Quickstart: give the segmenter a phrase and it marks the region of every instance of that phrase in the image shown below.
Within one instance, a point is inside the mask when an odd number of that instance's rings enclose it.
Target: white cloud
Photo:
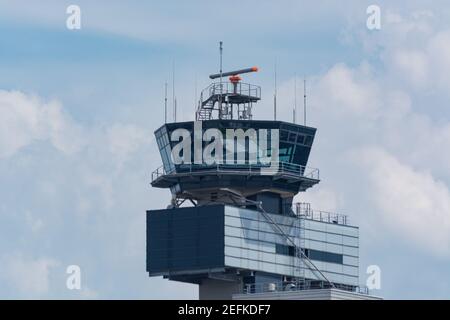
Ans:
[[[44,227],[44,223],[40,218],[36,217],[29,211],[27,211],[25,216],[26,222],[33,233],[37,233],[38,232]]]
[[[428,54],[430,63],[432,63],[431,71],[436,81],[436,84],[440,86],[443,90],[450,90],[450,83],[448,75],[450,74],[450,30],[446,30],[438,33],[430,39],[427,49]]]
[[[428,172],[416,170],[380,148],[367,148],[355,152],[353,156],[354,163],[362,166],[364,170],[368,175],[368,192],[376,207],[376,218],[380,219],[384,228],[388,229],[394,237],[403,238],[407,242],[421,249],[426,252],[448,257],[450,253],[450,192],[446,184],[436,179]],[[379,226],[380,237],[384,232]]]
[[[2,115],[0,118],[0,156],[3,157],[12,155],[18,150],[28,144],[34,139],[42,136],[42,130],[40,127],[40,116],[39,111],[36,107],[36,102],[19,92],[12,92],[0,91],[0,114]]]
[[[315,85],[312,94],[321,100],[319,106],[326,108],[331,112],[337,112],[342,114],[363,115],[367,117],[376,118],[379,114],[380,105],[379,102],[380,92],[377,84],[373,82],[372,72],[370,67],[367,63],[363,63],[359,68],[355,69],[350,68],[343,64],[338,64],[331,68]]]
[[[333,212],[338,212],[342,207],[342,196],[335,191],[327,187],[323,187],[319,185],[320,186],[315,187],[304,194],[300,194],[295,198],[295,202],[303,202],[310,203],[313,210],[317,210]]]
[[[378,231],[377,237],[402,239],[425,254],[448,258],[450,254],[450,194],[448,184],[450,180],[450,122],[445,116],[433,117],[433,109],[444,107],[447,103],[450,50],[448,31],[436,31],[433,14],[422,12],[407,17],[397,14],[388,14],[379,36],[368,37],[365,41],[373,41],[384,49],[378,55],[380,64],[363,62],[358,68],[339,63],[312,81],[310,96],[311,119],[318,125],[319,129],[313,156],[320,152],[320,158],[329,158],[321,161],[333,178],[344,184],[339,192],[345,196],[341,203],[345,205],[355,201],[358,210],[367,206],[352,198],[358,193],[361,199],[371,199],[375,205],[375,210],[361,211],[359,219],[364,224],[368,218],[371,227]],[[320,203],[326,200],[317,196],[320,185],[302,197]],[[363,150],[353,155],[353,162],[347,165],[338,159],[353,149]],[[369,181],[367,187],[356,190],[353,185],[355,181]],[[436,96],[432,104],[427,97],[431,89]],[[364,169],[356,172],[353,167],[358,163]],[[348,175],[332,172],[336,168]],[[377,146],[371,150],[367,145]],[[337,183],[333,183],[334,188],[339,188]]]
[[[45,103],[35,96],[30,96],[17,91],[8,91],[0,90],[0,158],[12,156],[21,149],[34,142],[40,140],[47,140],[51,142],[54,147],[63,152],[69,154],[79,151],[83,144],[82,132],[63,111],[60,103],[53,101]]]
[[[406,77],[416,85],[424,85],[428,79],[429,73],[429,62],[426,54],[420,51],[416,51],[403,49],[397,51],[393,53],[392,57],[394,66],[396,67],[399,73],[406,75]]]
[[[49,258],[33,258],[24,256],[20,254],[16,254],[11,256],[3,256],[0,260],[0,279],[11,287],[13,291],[24,297],[31,298],[35,298],[49,293],[50,285],[49,275],[52,268],[56,267],[60,264],[57,260]]]
[[[431,10],[405,10],[401,13],[392,10],[388,7],[383,10],[383,19],[382,28],[379,32],[373,33],[367,31],[363,32],[355,27],[350,29],[350,34],[358,34],[361,42],[366,50],[373,56],[382,60],[386,80],[399,83],[401,81],[411,85],[416,89],[441,90],[441,93],[448,93],[450,86],[448,75],[450,71],[450,30],[448,24],[442,24],[442,20],[447,20],[445,13]]]
[[[381,72],[363,62],[359,67],[352,68],[344,64],[337,64],[311,82],[310,101],[311,118],[319,129],[312,156],[324,165],[324,180],[317,186],[298,196],[299,201],[311,202],[313,206],[320,209],[342,211],[354,201],[359,212],[349,212],[351,221],[360,220],[361,224],[378,232],[374,238],[402,239],[428,256],[448,257],[450,253],[450,193],[446,183],[450,178],[448,163],[450,159],[450,122],[444,118],[434,121],[425,109],[417,108],[417,98],[421,93],[420,88],[410,86],[400,81],[394,81],[389,72]],[[412,55],[411,59],[401,60],[405,69],[416,60],[426,59],[415,71],[408,70],[408,77],[415,77],[416,84],[428,82],[428,56],[407,51],[399,46],[398,51]],[[280,85],[283,95],[282,105],[289,104],[293,97],[291,80]],[[362,149],[350,164],[342,161],[348,150]],[[364,210],[367,205],[353,198],[357,193],[361,199],[372,199],[376,209]],[[370,181],[368,185],[358,190],[354,189],[355,178],[359,181]],[[364,165],[363,170],[357,171],[352,167],[356,164]],[[382,149],[366,149],[366,145],[375,145]],[[353,215],[359,215],[358,219],[354,219]],[[318,165],[312,161],[311,166]]]
[[[114,186],[111,177],[107,175],[97,173],[89,169],[85,169],[83,173],[82,179],[83,187],[85,188],[84,192],[90,189],[92,193],[96,194],[96,204],[103,204],[103,207],[109,210],[112,208],[115,202],[114,191]],[[86,212],[86,209],[89,209],[89,204],[85,198],[84,200],[80,205],[81,213]],[[87,196],[84,194],[83,192],[83,196]]]
[[[153,134],[149,130],[145,130],[137,126],[128,124],[127,125],[121,124],[116,124],[107,129],[107,133],[109,149],[112,154],[118,158],[119,164],[121,164],[129,158],[134,153],[144,146],[149,144],[153,139]]]
[[[339,64],[333,67],[323,75],[314,79],[310,94],[310,117],[319,127],[318,137],[319,141],[335,141],[330,150],[338,150],[359,145],[376,144],[383,145],[387,150],[411,165],[429,169],[434,174],[444,174],[450,179],[450,169],[447,164],[450,160],[450,121],[441,115],[437,120],[430,116],[432,109],[443,108],[446,102],[439,101],[431,105],[418,105],[418,101],[423,101],[420,88],[416,90],[400,82],[392,83],[386,80],[386,74],[375,74],[370,67],[363,63],[360,67],[352,68],[343,64]]]
[[[12,156],[23,148],[37,141],[48,141],[58,150],[69,155],[78,152],[84,147],[89,146],[95,148],[100,151],[104,146],[111,156],[116,157],[119,168],[131,156],[142,147],[150,144],[153,140],[153,135],[150,131],[132,124],[113,124],[101,130],[87,128],[76,123],[65,111],[60,103],[56,101],[44,102],[39,97],[30,95],[17,91],[8,91],[0,90],[0,137],[0,158]]]
[[[404,39],[400,38],[398,42],[403,44],[394,49],[386,49],[385,58],[389,68],[392,68],[392,72],[397,74],[398,78],[419,88],[439,89],[445,92],[450,89],[450,84],[448,80],[448,75],[450,71],[450,30],[435,32],[426,39],[422,41],[416,41],[413,49],[409,43],[403,43]]]
[[[11,252],[0,257],[0,296],[7,298],[79,298],[168,297],[175,291],[179,297],[190,298],[195,290],[192,286],[175,284],[161,281],[160,290],[150,290],[158,280],[149,278],[145,271],[145,210],[164,206],[171,196],[167,192],[149,189],[150,171],[160,165],[160,160],[151,130],[132,123],[123,123],[92,127],[74,121],[61,104],[54,102],[46,103],[40,98],[19,92],[1,91],[1,110],[6,112],[7,117],[0,118],[2,136],[0,170],[3,181],[9,181],[2,191],[12,190],[2,201],[2,212],[7,213],[0,216],[1,251]],[[74,261],[85,268],[81,292],[69,292],[65,287],[65,272],[57,269],[57,260],[45,258],[50,253],[60,261]],[[72,149],[71,137],[73,128],[79,131],[83,143]],[[13,137],[24,137],[19,140],[11,139],[7,132],[14,132]],[[26,146],[40,146],[29,153]],[[54,146],[54,150],[46,149],[48,145]],[[24,254],[13,254],[19,250]]]
[[[326,19],[323,19],[324,12],[316,11],[314,6],[290,0],[283,3],[278,3],[254,1],[240,2],[233,5],[223,6],[218,11],[218,4],[210,1],[198,1],[194,4],[181,2],[168,4],[155,2],[143,3],[139,1],[131,1],[125,5],[122,1],[111,0],[106,3],[100,3],[84,0],[78,0],[77,5],[81,7],[82,17],[82,30],[97,31],[143,40],[160,41],[164,43],[172,41],[184,43],[198,42],[204,44],[205,41],[217,41],[218,35],[237,34],[244,29],[253,34],[266,31],[272,32],[276,29],[286,30],[286,28],[300,27],[303,21],[316,21],[320,20],[330,22],[339,14],[345,13],[347,8],[337,3],[330,2],[326,6]],[[72,3],[68,1],[47,0],[38,4],[23,0],[10,1],[0,0],[1,10],[0,15],[13,20],[58,28],[65,28],[66,8]],[[227,25],[227,30],[217,30],[208,26],[213,25]],[[234,24],[227,24],[232,15]],[[241,8],[238,12],[234,9],[237,4]],[[204,12],[215,12],[211,16]],[[234,41],[240,40],[234,36]],[[188,37],[185,35],[197,35]]]
[[[310,120],[317,115],[323,116],[324,115],[344,118],[349,116],[359,118],[368,118],[372,120],[377,118],[381,115],[381,111],[383,107],[381,98],[383,98],[379,84],[375,80],[374,71],[371,65],[366,62],[362,62],[358,67],[353,68],[343,63],[339,63],[326,70],[326,73],[309,78],[307,82],[308,98],[307,104],[309,108]],[[277,118],[286,121],[292,121],[293,115],[295,84],[295,79],[291,78],[278,84],[277,103]],[[297,111],[298,109],[297,121],[301,123],[303,114],[303,78],[297,76]],[[258,117],[261,113],[269,119],[273,119],[273,107],[271,99],[266,98],[263,102],[263,107],[258,109]]]

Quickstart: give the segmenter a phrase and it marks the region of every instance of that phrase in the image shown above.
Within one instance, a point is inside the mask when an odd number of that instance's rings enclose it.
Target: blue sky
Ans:
[[[380,265],[382,273],[382,289],[373,293],[388,298],[448,298],[450,294],[450,127],[448,110],[450,61],[450,6],[444,1],[377,1],[382,13],[381,31],[369,31],[366,27],[366,8],[373,1],[232,1],[227,3],[210,1],[173,2],[167,1],[37,1],[0,1],[0,298],[197,298],[196,287],[148,277],[145,272],[145,209],[165,207],[170,198],[169,191],[150,189],[150,172],[161,164],[152,133],[163,121],[164,81],[171,82],[172,62],[176,67],[176,90],[181,120],[191,120],[193,116],[196,83],[199,90],[208,84],[207,75],[218,70],[218,41],[225,41],[224,68],[229,69],[258,65],[262,71],[244,78],[263,87],[263,99],[255,112],[255,117],[268,119],[272,116],[273,72],[275,59],[278,66],[280,118],[291,120],[294,75],[307,76],[309,89],[309,124],[319,129],[310,161],[311,166],[320,168],[323,182],[297,199],[311,202],[315,208],[346,213],[361,229],[361,283],[366,282],[365,268],[372,264]],[[81,266],[83,291],[67,291],[65,269],[70,263]],[[66,28],[66,7],[72,3],[80,5],[82,13],[82,30],[71,31]]]

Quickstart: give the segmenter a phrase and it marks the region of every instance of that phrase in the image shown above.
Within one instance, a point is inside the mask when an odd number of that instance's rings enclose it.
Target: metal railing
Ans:
[[[368,287],[364,286],[360,286],[340,285],[337,284],[333,287],[328,283],[320,281],[304,280],[304,281],[289,283],[278,282],[276,283],[268,283],[246,284],[243,286],[242,291],[243,294],[273,293],[280,292],[290,292],[310,290],[319,289],[338,289],[354,293],[369,295],[369,291]]]
[[[266,175],[287,174],[296,177],[301,177],[314,180],[320,180],[320,174],[319,169],[307,167],[289,163],[281,162],[275,162],[270,165],[271,166],[259,164],[234,164],[218,163],[210,165],[204,164],[184,164],[176,165],[176,169],[174,169],[170,172],[166,172],[162,166],[152,172],[152,182],[153,182],[162,176],[173,174],[201,174],[214,172],[215,173],[236,173],[243,174]]]
[[[166,171],[165,171],[163,166],[160,167],[159,167],[154,171],[152,173],[152,182],[153,182],[159,178],[160,177],[166,175]]]
[[[341,214],[324,211],[311,209],[309,204],[305,203],[296,203],[293,208],[294,215],[305,217],[303,218],[318,221],[331,223],[335,224],[348,225],[348,216]]]
[[[230,82],[216,82],[211,84],[201,92],[200,100],[202,104],[206,102],[210,97],[220,95],[228,95],[233,94],[240,95],[248,97],[255,99],[261,99],[261,87],[254,85],[246,83],[240,83],[234,84]]]

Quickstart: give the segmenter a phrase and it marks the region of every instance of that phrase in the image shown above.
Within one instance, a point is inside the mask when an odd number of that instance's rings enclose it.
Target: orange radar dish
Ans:
[[[236,83],[240,81],[241,79],[242,81],[242,78],[236,75],[233,75],[232,77],[231,75],[229,79],[231,83]]]

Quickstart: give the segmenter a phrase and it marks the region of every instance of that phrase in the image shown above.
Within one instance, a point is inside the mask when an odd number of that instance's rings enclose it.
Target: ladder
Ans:
[[[294,240],[292,240],[290,236],[284,232],[282,228],[279,226],[277,222],[273,220],[271,216],[264,210],[260,202],[257,202],[258,207],[263,215],[266,219],[268,221],[276,228],[280,235],[281,235],[293,246],[296,254],[295,255],[297,262],[300,261],[304,264],[303,272],[307,268],[313,272],[319,281],[321,279],[327,283],[333,288],[335,287],[333,283],[325,276],[309,258],[305,253],[303,248],[298,246]],[[305,279],[300,277],[295,277],[298,283],[304,283]],[[304,218],[299,220],[303,220],[304,224]]]
[[[197,119],[198,121],[205,120],[210,120],[211,118],[212,112],[214,108],[214,100],[209,99],[203,103],[199,103],[199,107],[197,111]]]
[[[307,263],[305,260],[304,256],[306,256],[306,244],[305,246],[306,238],[306,231],[305,233],[306,228],[305,223],[306,225],[306,220],[311,214],[311,208],[310,203],[297,203],[295,210],[296,210],[295,214],[297,218],[296,222],[298,230],[298,247],[300,251],[301,249],[303,254],[297,254],[298,268],[297,272],[299,280],[304,283],[306,278],[305,273],[307,267]]]
[[[298,232],[299,236],[297,241],[298,243],[298,249],[296,250],[301,250],[306,256],[305,251],[305,215],[301,214],[298,217],[296,222],[298,226]],[[302,280],[306,279],[305,278],[305,272],[306,264],[305,262],[302,254],[297,254],[298,268],[298,277]]]
[[[254,205],[257,207],[266,220],[270,223],[278,233],[282,236],[293,246],[295,251],[294,260],[294,277],[296,280],[297,284],[305,283],[305,276],[296,276],[295,267],[295,263],[300,263],[300,266],[304,274],[305,269],[311,270],[318,280],[322,279],[322,280],[330,285],[330,287],[335,288],[334,284],[319,270],[309,258],[304,251],[304,243],[305,237],[304,233],[305,229],[304,222],[305,224],[305,219],[311,212],[309,204],[306,207],[307,209],[302,219],[296,220],[300,223],[298,225],[303,235],[299,237],[299,243],[297,243],[287,234],[284,231],[276,221],[274,221],[270,215],[264,209],[261,202],[247,199],[240,194],[232,191],[228,190],[232,195],[237,197],[243,200],[243,202]],[[297,206],[296,211],[301,210],[301,206]],[[301,246],[303,242],[303,247]]]

